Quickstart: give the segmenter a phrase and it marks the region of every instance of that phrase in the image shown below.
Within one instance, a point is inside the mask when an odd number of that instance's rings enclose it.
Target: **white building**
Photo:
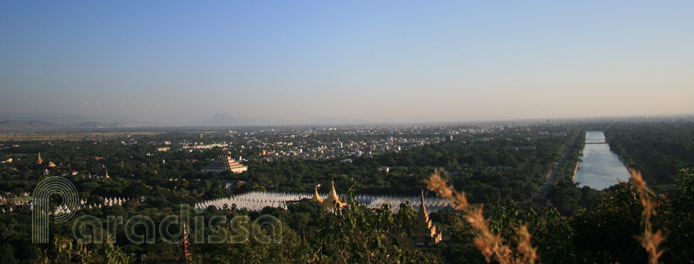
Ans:
[[[210,164],[201,169],[202,172],[215,172],[230,171],[234,173],[241,173],[247,171],[248,167],[241,164],[232,158],[228,156],[221,156]]]

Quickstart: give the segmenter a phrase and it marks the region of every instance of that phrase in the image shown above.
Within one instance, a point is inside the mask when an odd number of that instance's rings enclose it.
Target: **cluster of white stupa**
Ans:
[[[5,204],[3,203],[11,203],[18,206],[24,204],[22,203],[26,203],[21,199],[16,199],[18,198],[22,198],[29,197],[29,193],[26,192],[22,194],[18,196],[19,195],[15,195],[7,193],[4,195],[6,196],[0,195],[0,203]],[[13,200],[10,202],[9,201],[9,200]]]
[[[82,209],[94,209],[98,208],[114,206],[116,205],[121,206],[129,200],[128,198],[118,197],[108,197],[97,203],[89,203],[83,199],[79,200],[79,203],[75,211]],[[30,200],[23,200],[13,199],[15,200],[7,203],[11,205],[6,211],[5,208],[0,209],[0,213],[13,212],[13,207],[27,206],[30,210],[34,210],[34,201]],[[73,210],[65,205],[60,205],[48,214],[56,215],[57,214],[71,213]],[[5,197],[0,196],[0,201],[4,201]]]
[[[303,199],[310,199],[313,195],[304,193],[283,193],[261,192],[250,192],[240,195],[233,196],[229,198],[223,198],[205,201],[195,204],[195,208],[199,210],[207,210],[210,206],[214,206],[218,210],[230,210],[233,208],[244,209],[251,211],[260,211],[266,207],[287,208],[287,202],[296,201]]]
[[[196,210],[206,210],[212,206],[218,210],[245,209],[251,211],[260,211],[266,207],[287,208],[287,203],[312,198],[314,194],[306,193],[286,193],[264,192],[251,192],[227,198],[223,198],[205,201],[195,204]],[[354,200],[361,203],[372,209],[380,208],[384,205],[388,204],[391,211],[396,212],[400,210],[400,203],[408,202],[411,207],[415,209],[419,209],[421,197],[415,196],[408,197],[404,196],[390,196],[368,195],[355,195]],[[449,210],[451,207],[450,201],[436,197],[424,197],[424,204],[429,212],[435,212],[441,210]],[[320,194],[321,197],[327,197],[329,194]]]
[[[31,200],[26,198],[29,197],[29,193],[24,192],[26,193],[19,195],[20,196],[7,193],[3,196],[4,195],[0,195],[0,204],[5,205],[9,205],[9,208],[7,210],[4,208],[0,209],[0,212],[3,213],[9,212],[13,212],[14,208],[14,207],[27,206],[32,206],[31,204]]]
[[[108,206],[112,206],[117,205],[122,206],[128,200],[127,198],[117,197],[110,197],[108,198],[104,198],[104,200],[103,205]]]
[[[408,203],[410,207],[418,210],[420,206],[420,201],[421,197],[417,196],[399,196],[377,195],[355,195],[355,200],[364,204],[369,208],[375,209],[380,208],[384,205],[388,205],[391,211],[398,212],[402,203]],[[437,197],[424,197],[424,204],[428,212],[435,212],[441,210],[451,210],[451,201]]]

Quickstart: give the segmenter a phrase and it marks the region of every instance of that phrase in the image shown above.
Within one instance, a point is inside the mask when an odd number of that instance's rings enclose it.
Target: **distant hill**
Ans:
[[[0,131],[15,131],[38,130],[50,130],[73,129],[102,129],[125,128],[131,128],[135,126],[122,123],[102,123],[94,121],[89,122],[85,122],[74,124],[58,124],[50,122],[39,121],[35,120],[27,121],[21,121],[11,120],[7,119],[9,120],[0,121]]]
[[[122,123],[115,122],[111,123],[102,123],[94,121],[90,121],[92,122],[85,122],[73,125],[74,128],[95,129],[110,128],[130,128],[134,127],[134,126]]]
[[[27,130],[50,130],[63,128],[64,126],[48,122],[38,121],[34,120],[30,121],[23,121],[5,120],[0,122],[0,130],[4,131]]]
[[[62,124],[72,124],[79,123],[91,120],[105,120],[102,118],[92,117],[84,115],[75,114],[53,113],[20,113],[6,112],[4,113],[0,113],[0,120],[30,121],[40,121],[49,123]]]
[[[251,119],[245,118],[238,118],[228,114],[220,113],[215,113],[211,118],[200,123],[199,125],[208,126],[224,126],[243,125],[247,125],[253,123]]]

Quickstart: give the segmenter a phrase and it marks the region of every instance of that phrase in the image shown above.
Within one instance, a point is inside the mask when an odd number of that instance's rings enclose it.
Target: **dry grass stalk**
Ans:
[[[657,264],[659,258],[664,252],[663,248],[659,251],[658,246],[665,240],[665,236],[660,229],[654,233],[650,219],[655,212],[657,205],[653,198],[655,194],[647,185],[640,172],[632,169],[630,169],[631,179],[637,189],[643,209],[642,216],[642,224],[644,228],[643,234],[635,237],[641,242],[641,246],[649,253],[649,264]]]
[[[493,259],[502,264],[533,263],[539,258],[536,253],[537,249],[531,246],[531,236],[527,229],[527,226],[523,225],[516,230],[518,246],[515,252],[504,242],[500,235],[492,232],[489,228],[489,223],[483,216],[483,206],[474,206],[469,204],[464,192],[457,191],[452,187],[448,185],[445,179],[441,178],[441,171],[439,170],[423,181],[427,184],[429,190],[436,192],[439,196],[449,199],[453,202],[454,209],[463,212],[465,220],[479,233],[474,240],[475,245],[481,252],[488,263]]]
[[[518,236],[518,241],[517,250],[518,254],[514,262],[517,263],[534,263],[534,261],[538,259],[537,252],[536,248],[533,248],[531,244],[531,235],[525,225],[520,225],[522,226],[515,231]]]

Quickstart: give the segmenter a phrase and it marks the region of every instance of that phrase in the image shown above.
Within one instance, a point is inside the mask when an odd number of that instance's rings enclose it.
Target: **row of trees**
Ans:
[[[628,167],[641,170],[649,182],[665,185],[674,183],[674,177],[679,169],[694,166],[694,122],[658,122],[656,123],[626,123],[614,124],[604,132],[612,150],[620,156]]]

